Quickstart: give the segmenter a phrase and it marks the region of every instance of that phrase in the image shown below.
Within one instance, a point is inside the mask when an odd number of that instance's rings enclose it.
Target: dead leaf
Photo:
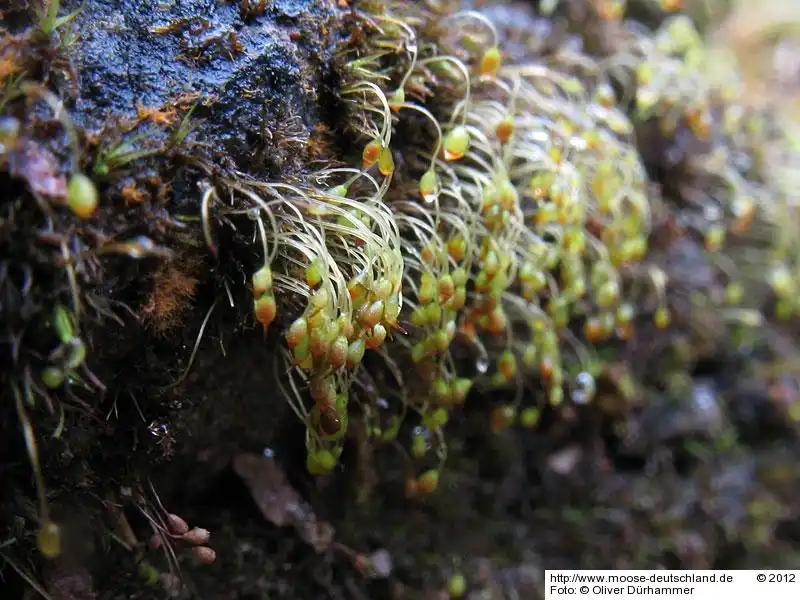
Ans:
[[[235,456],[233,460],[234,471],[243,479],[264,518],[278,527],[292,526],[301,538],[318,552],[326,551],[333,540],[334,529],[328,522],[318,521],[312,509],[289,483],[283,471],[274,459],[263,456],[242,453]]]

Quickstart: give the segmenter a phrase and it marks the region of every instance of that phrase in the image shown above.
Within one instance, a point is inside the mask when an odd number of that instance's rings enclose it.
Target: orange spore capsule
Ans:
[[[362,155],[363,166],[366,168],[377,162],[381,155],[383,148],[381,142],[378,140],[374,140],[365,145]]]
[[[277,310],[276,302],[274,296],[271,294],[266,294],[254,301],[254,310],[257,321],[265,327],[269,326],[275,318]]]
[[[513,117],[509,116],[501,120],[495,127],[495,134],[499,141],[503,144],[507,143],[514,131],[515,124]]]
[[[332,343],[328,351],[328,363],[334,368],[338,368],[344,366],[346,362],[348,348],[349,344],[347,338],[344,336],[340,336]]]
[[[294,348],[304,341],[308,335],[308,322],[304,317],[300,317],[292,323],[286,333],[287,344],[290,348]]]
[[[487,76],[494,77],[500,68],[502,61],[501,52],[497,46],[493,46],[486,51],[480,60],[479,69],[481,74]]]

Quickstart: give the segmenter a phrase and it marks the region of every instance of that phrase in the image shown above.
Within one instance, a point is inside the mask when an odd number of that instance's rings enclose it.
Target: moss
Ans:
[[[5,554],[21,573],[39,573],[51,591],[85,566],[108,598],[148,596],[153,585],[170,590],[178,568],[211,591],[230,584],[241,594],[266,594],[291,584],[298,599],[355,586],[400,597],[443,589],[468,560],[485,555],[500,569],[535,555],[535,567],[756,566],[796,556],[791,501],[799,480],[788,448],[797,448],[795,343],[794,137],[777,115],[738,101],[738,72],[717,61],[687,17],[666,14],[663,3],[631,2],[627,14],[651,26],[648,31],[622,22],[624,3],[561,3],[545,16],[502,4],[460,13],[458,3],[379,2],[325,8],[316,25],[294,3],[218,5],[211,15],[174,14],[168,26],[137,9],[124,12],[135,26],[110,35],[101,31],[93,4],[72,19],[88,27],[87,53],[71,53],[78,40],[19,21],[0,47],[11,76],[3,91],[3,185],[10,199],[2,223],[5,352],[3,428],[27,434],[3,436],[9,455],[29,460],[32,469],[14,465],[4,504],[16,518]],[[287,531],[264,525],[230,463],[233,456],[266,447],[283,462],[289,480],[338,531],[329,557],[318,556]],[[176,539],[164,558],[145,543],[154,531],[167,531],[171,510],[211,531],[218,565],[197,565],[211,556]],[[169,54],[168,73],[212,88],[175,98],[168,86],[145,86],[154,76],[148,51]],[[134,44],[135,81],[122,85],[120,65],[99,59],[102,41]],[[366,581],[366,552],[385,546],[398,564],[388,581]],[[75,565],[63,560],[77,542],[76,530],[112,549],[106,562],[92,548],[81,548]],[[78,59],[77,74],[87,92],[63,112],[58,103]],[[497,586],[490,573],[463,582],[470,589]],[[276,33],[257,58],[249,60],[265,31]]]

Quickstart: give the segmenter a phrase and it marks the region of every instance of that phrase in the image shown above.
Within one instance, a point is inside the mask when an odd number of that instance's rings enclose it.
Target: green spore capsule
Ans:
[[[453,404],[460,405],[464,403],[474,382],[470,379],[464,378],[459,378],[453,381],[451,386],[452,400]]]
[[[46,558],[51,559],[58,558],[61,554],[61,531],[59,526],[55,523],[51,521],[46,521],[39,529],[36,536],[37,544],[40,551]]]
[[[519,418],[519,422],[522,427],[529,429],[533,428],[538,424],[540,417],[540,412],[538,408],[532,407],[527,407],[521,411]]]
[[[305,276],[307,284],[311,289],[315,289],[321,282],[323,277],[323,264],[321,260],[317,258],[313,259],[306,268]]]
[[[271,268],[267,265],[266,264],[254,273],[251,280],[254,297],[258,298],[271,290],[273,283],[272,273]]]
[[[462,158],[469,150],[471,139],[467,127],[463,125],[458,125],[445,135],[443,151],[443,156],[446,161],[453,161]]]
[[[463,574],[459,573],[454,573],[448,581],[448,592],[451,598],[455,599],[463,597],[467,589],[467,583]]]
[[[381,152],[378,159],[378,168],[381,174],[387,177],[393,174],[395,168],[395,164],[392,152],[390,148],[386,147]]]
[[[54,310],[52,322],[60,341],[65,344],[69,342],[74,336],[74,332],[70,315],[66,308],[61,305],[57,305]]]
[[[435,200],[438,193],[439,185],[438,175],[432,169],[425,172],[421,178],[419,184],[419,190],[421,198],[427,203],[431,203]]]
[[[67,205],[73,213],[82,219],[86,219],[92,216],[95,212],[98,206],[99,200],[99,195],[95,185],[89,177],[81,173],[75,173],[70,179],[67,188]]]
[[[41,376],[42,383],[49,389],[55,389],[61,386],[63,383],[65,376],[62,370],[53,366],[48,366],[43,369]]]

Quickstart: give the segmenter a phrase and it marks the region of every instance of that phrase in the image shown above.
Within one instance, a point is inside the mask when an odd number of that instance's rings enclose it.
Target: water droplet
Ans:
[[[266,458],[273,458],[274,456],[274,451],[273,449],[269,447],[265,447],[263,450],[263,456]]]
[[[577,375],[576,380],[577,389],[572,392],[571,397],[574,403],[579,404],[587,404],[593,399],[596,390],[594,377],[589,372],[583,371]]]
[[[161,438],[165,436],[169,433],[169,429],[166,423],[158,421],[154,421],[149,424],[148,429],[151,434],[152,435],[158,438]]]
[[[430,444],[432,436],[432,432],[426,427],[422,426],[418,426],[413,429],[413,436],[421,436],[426,442],[426,448],[430,449],[431,445]]]
[[[481,357],[476,360],[475,367],[477,371],[481,374],[485,374],[488,370],[489,366],[489,362],[488,357]]]
[[[389,404],[387,400],[383,397],[379,397],[378,399],[377,397],[376,403],[380,408],[387,409],[389,408]]]
[[[709,385],[701,385],[703,384],[695,386],[693,397],[695,408],[699,411],[706,414],[716,412],[718,409],[718,405],[715,399],[713,391]]]
[[[574,390],[571,394],[571,398],[574,403],[579,405],[583,405],[588,402],[588,398],[586,393],[582,390]]]

